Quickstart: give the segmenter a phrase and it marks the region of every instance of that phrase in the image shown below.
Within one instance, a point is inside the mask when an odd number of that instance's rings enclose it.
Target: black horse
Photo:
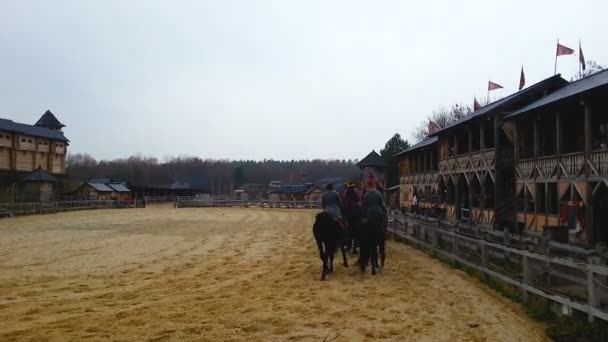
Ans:
[[[319,251],[319,255],[323,263],[323,266],[321,278],[322,281],[326,279],[327,274],[333,272],[333,260],[337,247],[342,244],[342,240],[344,235],[344,230],[341,224],[330,215],[324,212],[322,212],[318,214],[317,213],[315,222],[313,226],[313,232],[317,245]],[[345,248],[341,245],[344,266],[348,268],[348,263],[346,257]]]
[[[368,264],[371,263],[372,271],[372,275],[376,275],[376,269],[380,266],[383,267],[385,262],[385,217],[380,215],[368,215],[363,221],[359,232],[360,250],[359,266],[362,273],[364,273]],[[378,264],[378,256],[380,256],[381,261],[379,266]]]
[[[347,235],[344,240],[347,250],[353,253],[353,254],[357,254],[357,249],[359,246],[359,239],[358,235],[361,228],[362,212],[361,207],[354,207],[343,210],[347,220]]]

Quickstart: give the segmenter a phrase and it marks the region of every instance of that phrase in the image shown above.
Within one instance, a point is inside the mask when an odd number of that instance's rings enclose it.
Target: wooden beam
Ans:
[[[520,123],[518,122],[516,122],[514,126],[514,158],[515,164],[516,166],[519,159],[519,143],[520,145],[518,134]]]
[[[469,127],[467,128],[468,140],[468,152],[469,156],[470,156],[472,152],[473,140],[473,130]]]
[[[561,155],[563,147],[562,123],[562,115],[559,111],[556,114],[556,153],[558,156]]]
[[[539,155],[539,147],[540,149],[539,142],[539,132],[538,117],[534,117],[533,120],[533,145],[534,151],[533,149],[534,155],[534,159],[537,159]]]
[[[585,211],[586,228],[588,233],[588,242],[593,243],[597,241],[596,230],[593,221],[593,211],[594,209],[592,203],[592,190],[589,182],[589,178],[592,172],[590,167],[592,144],[592,114],[590,101],[584,101],[584,131],[585,153],[585,182],[583,186],[585,187],[584,192],[586,206]]]
[[[482,119],[480,126],[480,151],[483,151],[485,148],[485,119]]]

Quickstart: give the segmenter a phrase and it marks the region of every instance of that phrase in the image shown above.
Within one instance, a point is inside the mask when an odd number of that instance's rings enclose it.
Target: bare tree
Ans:
[[[418,142],[422,141],[430,134],[432,129],[440,129],[446,127],[452,123],[465,117],[472,113],[472,109],[470,106],[462,104],[455,104],[448,108],[442,107],[437,110],[433,111],[431,115],[416,128],[412,134],[413,138]]]
[[[607,66],[601,65],[595,61],[591,60],[587,60],[585,64],[585,70],[580,73],[576,74],[571,80],[572,81],[578,80],[587,77],[604,70],[605,70]]]

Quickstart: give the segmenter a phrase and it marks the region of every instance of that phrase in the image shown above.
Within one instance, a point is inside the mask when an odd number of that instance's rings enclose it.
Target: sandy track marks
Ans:
[[[541,327],[529,321],[517,307],[460,272],[453,270],[421,253],[397,243],[388,243],[388,262],[382,274],[376,277],[359,275],[355,268],[344,268],[336,257],[336,271],[327,282],[319,282],[320,264],[311,231],[315,211],[244,209],[175,209],[168,206],[134,210],[102,210],[0,220],[0,241],[9,243],[0,253],[0,340],[111,340],[292,341],[317,341],[340,334],[336,341],[368,340],[405,341],[541,341],[545,339]]]

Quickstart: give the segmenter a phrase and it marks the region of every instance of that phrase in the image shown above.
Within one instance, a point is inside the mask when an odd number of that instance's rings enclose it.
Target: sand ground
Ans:
[[[100,210],[6,219],[0,220],[0,341],[73,341],[96,340],[137,341],[233,341],[357,341],[361,340],[428,341],[546,341],[542,327],[528,319],[521,309],[461,272],[452,269],[420,252],[396,242],[389,242],[387,265],[380,276],[360,276],[354,267],[346,268],[338,264],[327,282],[320,282],[320,263],[311,231],[315,211],[278,209],[174,209],[168,205],[142,209]]]

